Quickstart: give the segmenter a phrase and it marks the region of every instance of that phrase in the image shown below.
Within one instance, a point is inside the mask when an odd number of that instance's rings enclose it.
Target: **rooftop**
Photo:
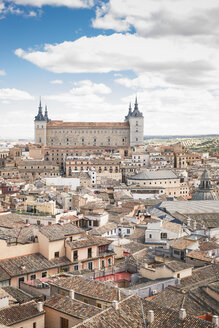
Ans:
[[[118,288],[114,287],[111,286],[98,281],[87,279],[81,276],[74,276],[64,279],[62,279],[54,281],[51,285],[56,285],[54,286],[60,287],[67,290],[74,290],[74,292],[85,296],[109,302],[111,302],[114,300],[118,300]],[[121,291],[121,299],[125,298],[125,296]]]
[[[16,324],[40,315],[44,314],[44,312],[40,312],[37,310],[36,303],[33,301],[20,305],[16,305],[6,308],[0,309],[0,323],[5,325],[8,326],[14,325]]]
[[[54,241],[64,239],[68,236],[80,234],[85,232],[84,231],[83,229],[79,228],[74,224],[70,223],[65,223],[67,224],[56,224],[45,226],[40,229],[40,232],[50,240],[48,241]]]
[[[67,265],[71,263],[66,257],[61,257],[57,259],[51,260],[46,259],[46,258],[39,253],[28,255],[27,255],[8,259],[0,261],[0,268],[6,272],[10,277],[18,276],[24,274],[46,270],[53,268],[58,267],[61,265]],[[2,279],[1,277],[0,280]]]
[[[113,327],[120,328],[128,328],[132,327],[141,328],[145,328],[146,326],[145,321],[149,325],[148,318],[148,310],[154,310],[154,322],[150,324],[150,328],[158,328],[156,327],[165,328],[192,328],[196,328],[213,327],[213,324],[190,315],[187,315],[184,320],[179,319],[179,312],[174,310],[159,306],[151,302],[143,300],[136,296],[133,295],[120,302],[118,306],[118,311],[111,307],[97,315],[91,318],[76,326],[75,328],[94,328],[98,327],[105,328]]]
[[[90,246],[98,246],[110,244],[113,242],[103,237],[87,235],[85,235],[85,236],[75,241],[69,242],[71,241],[68,241],[68,245],[69,245],[71,249],[75,249],[82,248]]]
[[[170,170],[162,170],[154,171],[146,170],[142,172],[140,172],[128,178],[130,180],[160,180],[165,179],[163,180],[170,179],[178,179],[177,175],[172,171]]]
[[[44,306],[46,306],[66,314],[70,316],[75,317],[76,321],[77,324],[81,321],[91,317],[101,312],[101,309],[100,309],[95,306],[89,305],[85,303],[78,300],[72,299],[71,298],[62,296],[57,294],[57,295],[52,296],[49,300],[45,302]]]

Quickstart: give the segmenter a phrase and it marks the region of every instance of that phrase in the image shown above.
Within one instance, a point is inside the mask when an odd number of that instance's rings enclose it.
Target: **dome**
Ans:
[[[211,180],[209,172],[205,169],[201,176],[201,179],[200,184],[198,189],[194,194],[192,198],[192,200],[218,200],[216,193],[213,190],[212,183],[211,185]]]

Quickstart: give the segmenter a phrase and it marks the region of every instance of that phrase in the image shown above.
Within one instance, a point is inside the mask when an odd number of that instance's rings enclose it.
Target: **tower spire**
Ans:
[[[44,117],[46,122],[49,122],[50,121],[48,115],[48,109],[46,104],[45,107],[45,112]]]
[[[129,104],[129,114],[131,114],[132,110],[131,105],[131,101]]]
[[[41,96],[40,98],[38,110],[38,113],[36,117],[35,115],[35,121],[44,121],[45,119],[43,115],[41,101]]]
[[[138,110],[138,104],[137,97],[136,95],[135,102],[134,109]]]

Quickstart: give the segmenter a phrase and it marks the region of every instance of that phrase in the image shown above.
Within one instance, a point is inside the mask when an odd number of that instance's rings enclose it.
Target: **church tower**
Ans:
[[[34,123],[35,125],[35,144],[47,145],[46,144],[46,128],[47,122],[49,122],[47,107],[46,106],[45,115],[43,115],[41,103],[41,98],[40,101],[38,109],[38,113],[35,117]]]
[[[128,114],[125,118],[126,122],[128,119],[130,126],[130,146],[132,147],[138,145],[143,145],[144,141],[144,119],[143,114],[139,111],[138,106],[137,97],[136,97],[134,106],[134,110],[132,112],[131,103],[129,106],[129,110]]]

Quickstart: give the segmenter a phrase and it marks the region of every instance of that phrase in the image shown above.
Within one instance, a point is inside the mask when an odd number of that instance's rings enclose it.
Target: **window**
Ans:
[[[73,252],[73,261],[77,261],[78,259],[78,251],[77,250]]]
[[[176,255],[180,255],[180,251],[176,250],[174,250],[174,254]]]
[[[88,258],[91,258],[92,256],[92,248],[88,248]],[[92,263],[92,262],[91,261],[91,263]]]
[[[102,260],[101,263],[101,268],[104,269],[105,267],[105,260]]]
[[[33,328],[34,328],[38,327],[36,326],[36,322],[33,323]]]
[[[99,309],[100,308],[102,307],[100,303],[96,303],[96,305]]]
[[[35,280],[36,278],[36,274],[32,274],[30,277],[30,280]]]
[[[108,258],[108,266],[111,266],[112,264],[111,258]]]
[[[149,234],[149,238],[151,239],[152,238],[152,234]]]
[[[167,233],[161,233],[161,239],[167,239]]]
[[[74,271],[78,271],[79,268],[78,265],[75,265],[74,267]]]
[[[59,252],[55,252],[54,254],[54,258],[59,258]]]
[[[69,328],[69,320],[65,318],[60,317],[60,327],[63,328]]]
[[[44,278],[42,277],[47,277],[47,272],[42,272],[41,277]]]
[[[127,229],[127,234],[130,234],[130,229]]]
[[[93,269],[93,262],[88,262],[88,270],[92,271]]]
[[[69,270],[69,266],[62,266],[61,268],[61,272],[68,272]]]

